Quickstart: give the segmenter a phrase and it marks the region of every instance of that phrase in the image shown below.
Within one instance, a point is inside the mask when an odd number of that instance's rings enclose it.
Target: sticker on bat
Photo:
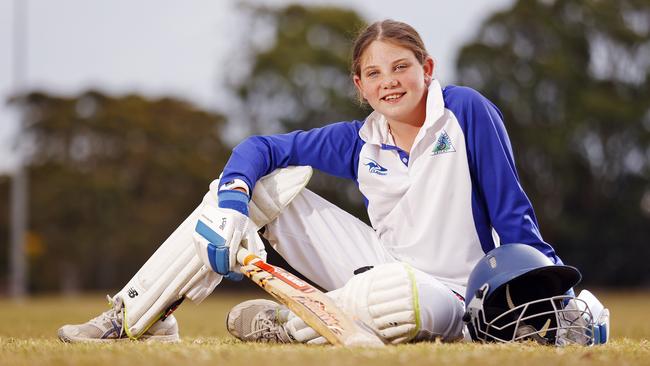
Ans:
[[[278,268],[261,261],[254,263],[254,265],[271,274],[276,278],[286,283],[296,289],[304,293],[309,293],[314,292],[314,288],[306,282],[300,279],[296,276],[280,268]]]

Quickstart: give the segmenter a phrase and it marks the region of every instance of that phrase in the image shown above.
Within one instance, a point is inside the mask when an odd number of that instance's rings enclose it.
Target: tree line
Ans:
[[[275,41],[270,48],[252,44],[239,47],[247,60],[237,78],[226,81],[237,103],[229,111],[209,112],[175,98],[149,99],[139,95],[109,96],[96,89],[66,97],[35,91],[12,99],[11,103],[21,110],[32,152],[28,169],[30,180],[30,221],[26,246],[30,271],[31,292],[118,289],[201,200],[211,180],[218,176],[232,148],[226,127],[238,124],[249,133],[273,133],[312,128],[329,122],[364,118],[369,109],[356,101],[348,67],[352,38],[366,22],[358,13],[342,8],[293,5],[280,8],[245,7],[251,20],[273,33]],[[521,181],[536,209],[544,238],[558,249],[565,262],[581,268],[586,284],[638,286],[650,284],[650,272],[644,268],[650,250],[650,1],[583,2],[578,0],[522,1],[486,20],[475,38],[462,48],[457,61],[459,84],[474,87],[494,102],[502,112],[512,141]],[[309,187],[367,222],[364,205],[355,184],[318,174]],[[8,238],[8,200],[0,200],[0,236]],[[4,249],[0,254],[1,277],[6,284],[8,252]],[[8,198],[8,177],[0,177],[0,194]]]

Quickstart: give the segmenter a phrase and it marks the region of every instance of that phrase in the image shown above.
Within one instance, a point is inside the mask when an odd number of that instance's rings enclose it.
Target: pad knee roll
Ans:
[[[307,166],[294,166],[289,168],[278,169],[261,179],[259,183],[254,187],[249,208],[249,216],[259,229],[278,217],[284,208],[299,194],[309,181],[313,172],[311,167]]]

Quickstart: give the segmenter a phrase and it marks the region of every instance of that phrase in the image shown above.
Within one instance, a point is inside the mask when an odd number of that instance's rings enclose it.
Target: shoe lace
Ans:
[[[120,326],[118,337],[122,335],[124,331],[124,327],[122,319],[122,304],[120,300],[114,301],[109,295],[105,295],[111,307],[110,309],[100,314],[96,317],[90,320],[89,322],[98,326],[101,330],[108,320],[114,327],[117,322]]]
[[[244,337],[252,340],[268,342],[273,341],[284,342],[281,336],[283,333],[283,326],[277,322],[276,310],[268,310],[258,313],[254,318],[252,324],[253,331],[250,333],[245,335]]]

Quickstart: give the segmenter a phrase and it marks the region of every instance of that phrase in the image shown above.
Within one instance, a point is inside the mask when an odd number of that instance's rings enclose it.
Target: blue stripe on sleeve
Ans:
[[[291,133],[267,136],[252,136],[246,139],[234,148],[231,156],[223,172],[222,181],[229,181],[235,179],[241,179],[252,189],[260,178],[276,169],[291,166],[309,166],[335,176],[350,179],[357,179],[358,155],[363,142],[357,134],[363,123],[358,121],[333,123],[324,127],[305,131],[295,131]]]
[[[532,205],[520,184],[514,161],[511,145],[499,110],[487,99],[471,88],[452,86],[448,86],[443,92],[446,107],[452,111],[458,120],[464,133],[472,183],[472,206],[475,224],[482,248],[486,253],[495,247],[490,229],[494,227],[500,238],[502,243],[523,243],[533,246],[557,263],[561,262],[552,247],[542,239],[537,221]]]

